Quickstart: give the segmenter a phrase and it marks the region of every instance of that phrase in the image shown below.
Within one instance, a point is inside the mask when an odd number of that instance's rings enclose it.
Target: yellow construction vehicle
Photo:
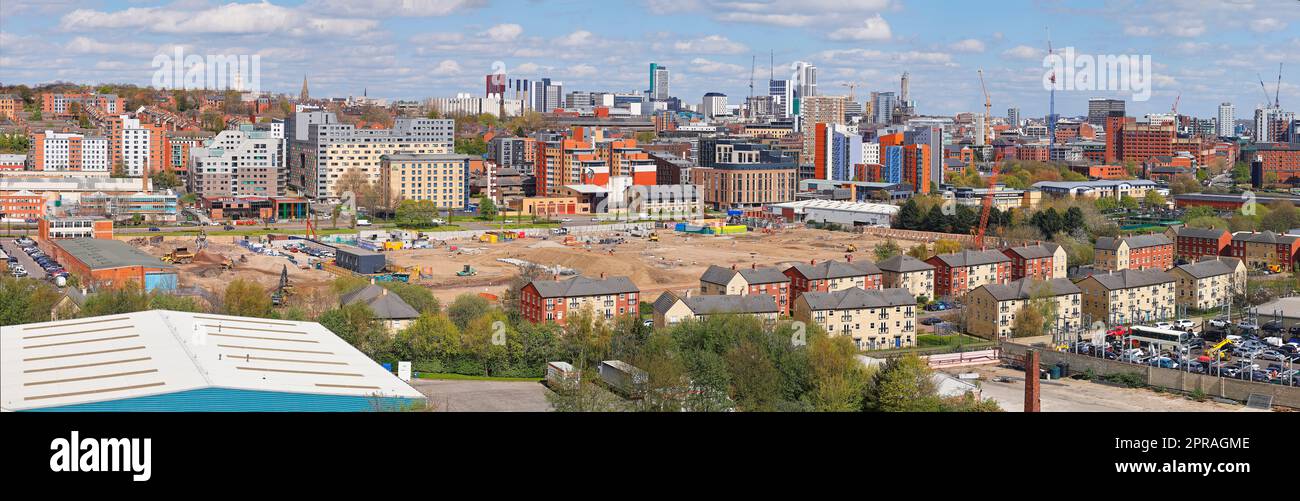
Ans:
[[[648,238],[649,242],[659,242],[659,234],[656,232],[651,232]]]
[[[1225,338],[1214,346],[1204,351],[1204,354],[1216,360],[1223,360],[1228,358],[1228,354],[1223,352],[1223,350],[1227,345],[1232,344],[1231,340],[1225,337]]]
[[[1271,264],[1267,266],[1267,270],[1271,273],[1280,273],[1283,271],[1281,266],[1276,264]]]
[[[161,260],[168,263],[187,264],[191,262],[196,254],[188,251],[187,248],[179,247],[162,257]]]
[[[857,252],[857,246],[852,243],[848,243],[846,247],[845,252],[850,253]]]

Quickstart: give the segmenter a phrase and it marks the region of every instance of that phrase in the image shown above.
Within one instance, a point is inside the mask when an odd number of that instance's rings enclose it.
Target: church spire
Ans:
[[[304,75],[300,97],[300,101],[307,101],[309,98],[307,79],[306,73]]]

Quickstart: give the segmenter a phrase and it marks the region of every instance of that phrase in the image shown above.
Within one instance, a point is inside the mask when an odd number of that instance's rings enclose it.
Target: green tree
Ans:
[[[226,314],[234,316],[241,316],[266,318],[271,316],[273,309],[273,305],[268,291],[254,281],[240,278],[236,278],[228,284],[224,297],[224,305]]]
[[[472,320],[486,314],[490,308],[489,302],[484,298],[475,294],[461,294],[454,299],[447,309],[447,315],[459,329],[463,330],[467,328]]]
[[[1037,309],[1026,303],[1017,312],[1015,321],[1012,330],[1012,334],[1015,338],[1038,336],[1043,335],[1044,325],[1044,321],[1043,314]]]
[[[885,241],[878,244],[874,247],[874,255],[877,261],[882,261],[891,257],[898,255],[902,252],[901,247],[896,242],[891,239]]]
[[[437,313],[423,313],[417,320],[397,335],[397,345],[401,347],[405,356],[415,361],[423,361],[447,359],[453,358],[462,354],[463,348],[460,329],[445,315]]]
[[[12,325],[48,321],[51,317],[51,311],[62,296],[56,289],[41,281],[29,278],[15,278],[5,274],[0,274],[0,325]]]
[[[915,355],[910,354],[901,357],[891,358],[880,367],[871,379],[865,393],[865,408],[872,411],[887,412],[934,412],[942,409],[942,403],[937,394],[937,389],[932,378],[933,372],[925,362]]]
[[[130,282],[121,288],[99,292],[91,295],[87,298],[80,311],[80,316],[85,317],[130,313],[142,311],[149,309],[150,298],[136,282]]]
[[[1147,191],[1143,201],[1146,206],[1150,208],[1157,208],[1155,207],[1164,208],[1166,205],[1166,198],[1157,191],[1153,189]]]
[[[479,216],[483,218],[490,219],[496,217],[497,213],[497,208],[491,198],[487,196],[481,196],[479,199],[479,209],[478,207]]]
[[[335,334],[362,352],[373,358],[377,357],[387,352],[390,344],[389,335],[375,318],[373,311],[364,302],[357,302],[328,310],[319,317],[318,322]]]
[[[1122,195],[1119,201],[1119,207],[1130,210],[1137,210],[1140,206],[1139,202],[1136,199],[1129,195],[1125,194],[1126,195]]]

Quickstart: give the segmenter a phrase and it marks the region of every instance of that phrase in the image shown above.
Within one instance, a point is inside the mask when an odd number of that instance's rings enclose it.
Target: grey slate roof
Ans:
[[[951,267],[957,267],[976,266],[1004,262],[1009,262],[1012,260],[1001,252],[994,250],[985,250],[981,251],[969,250],[965,250],[956,253],[935,255],[935,257]]]
[[[721,285],[725,285],[731,280],[734,275],[735,271],[721,266],[714,265],[710,265],[701,276],[700,281],[708,283]]]
[[[695,314],[700,315],[735,313],[755,314],[770,313],[775,313],[779,311],[774,297],[766,294],[756,295],[703,295],[684,298],[682,300]]]
[[[390,292],[382,286],[371,284],[346,294],[340,297],[340,302],[346,306],[358,302],[366,303],[373,312],[376,318],[385,320],[408,319],[418,318],[420,313],[395,294]]]
[[[141,266],[159,269],[176,269],[173,265],[165,263],[158,258],[143,252],[122,241],[114,240],[87,238],[76,238],[58,241],[57,245],[93,270],[98,269],[107,269],[134,266]]]
[[[868,262],[861,262],[855,263],[835,261],[826,261],[817,264],[801,263],[796,263],[791,266],[807,279],[814,280],[829,279],[862,276],[883,273],[875,264]]]
[[[1255,243],[1278,244],[1289,245],[1295,241],[1297,237],[1284,235],[1280,235],[1268,230],[1259,233],[1245,232],[1238,232],[1233,235],[1232,239],[1235,241],[1242,241]]]
[[[1197,228],[1183,227],[1178,230],[1176,236],[1181,237],[1199,238],[1218,239],[1228,230],[1223,229],[1213,229]]]
[[[891,288],[879,290],[866,290],[856,287],[833,292],[812,292],[804,293],[800,296],[809,306],[813,310],[829,310],[873,308],[912,305],[916,305],[916,299],[907,288]]]
[[[1144,235],[1125,237],[1118,239],[1111,237],[1098,237],[1096,244],[1096,249],[1109,250],[1115,250],[1118,248],[1120,241],[1127,242],[1129,249],[1136,249],[1162,245],[1171,245],[1172,243],[1169,239],[1162,234],[1152,234],[1148,235]]]
[[[885,271],[902,273],[903,272],[910,272],[934,270],[934,266],[911,256],[900,254],[876,263],[881,270]]]
[[[1053,243],[1041,243],[1033,245],[1028,245],[1017,247],[1012,247],[1007,250],[1015,253],[1025,259],[1036,259],[1054,256],[1055,251],[1059,246]]]
[[[1221,259],[1213,258],[1209,258],[1197,262],[1177,266],[1177,268],[1184,271],[1198,279],[1233,273],[1239,262],[1236,258],[1227,258]]]
[[[771,267],[757,268],[748,268],[736,270],[711,264],[701,276],[701,281],[712,284],[725,285],[731,281],[738,272],[749,285],[789,282],[790,278],[776,268]]]
[[[1127,269],[1122,271],[1103,274],[1094,274],[1090,278],[1097,280],[1102,286],[1109,290],[1120,290],[1138,287],[1142,287],[1176,281],[1173,276],[1163,271],[1150,269],[1140,270]]]
[[[577,297],[601,295],[613,295],[623,293],[631,293],[638,292],[638,289],[628,277],[612,277],[605,279],[595,279],[582,276],[577,276],[567,280],[553,281],[542,281],[536,280],[530,283],[537,289],[540,296],[544,298],[563,297]]]
[[[1056,296],[1082,293],[1081,289],[1068,279],[1062,278],[1047,280],[1035,280],[1028,277],[1005,284],[989,284],[981,286],[987,290],[996,300],[1003,301],[1017,299],[1029,299],[1040,291]]]
[[[665,291],[655,300],[652,306],[655,312],[660,313],[665,313],[677,302],[678,298],[673,292]]]

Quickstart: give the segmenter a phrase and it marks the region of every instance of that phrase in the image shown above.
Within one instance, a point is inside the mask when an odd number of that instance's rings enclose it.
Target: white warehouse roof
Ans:
[[[839,201],[817,199],[772,204],[771,208],[779,214],[779,210],[789,208],[794,209],[795,213],[801,213],[809,209],[879,214],[895,215],[901,208],[896,205],[876,203]]]
[[[424,399],[423,395],[318,323],[286,321],[196,313],[155,310],[126,314],[0,327],[0,410],[19,411],[154,396],[209,388],[352,397]]]

